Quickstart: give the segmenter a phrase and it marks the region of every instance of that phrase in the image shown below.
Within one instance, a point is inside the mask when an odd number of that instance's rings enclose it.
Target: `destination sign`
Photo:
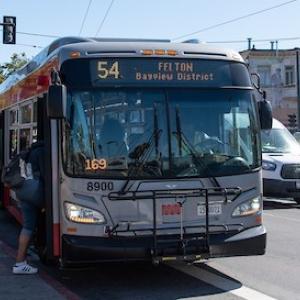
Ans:
[[[114,85],[127,85],[160,86],[164,85],[169,86],[189,86],[214,87],[238,85],[249,85],[251,81],[241,82],[237,82],[237,76],[234,75],[232,65],[236,65],[249,78],[247,68],[242,64],[223,61],[204,60],[194,59],[187,60],[185,59],[169,59],[149,58],[145,59],[135,58],[113,58],[111,59],[103,59],[93,60],[90,62],[91,82],[93,86]]]
[[[65,85],[72,87],[77,88],[100,87],[125,86],[152,87],[204,87],[213,88],[233,86],[251,87],[250,77],[246,66],[241,63],[222,60],[216,60],[168,58],[131,58],[126,57],[120,58],[74,59],[64,62],[61,69],[61,76]]]

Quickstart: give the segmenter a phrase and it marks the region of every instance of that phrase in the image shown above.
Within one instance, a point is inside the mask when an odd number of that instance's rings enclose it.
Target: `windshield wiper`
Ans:
[[[162,132],[162,129],[156,129],[152,134],[147,142],[141,144],[135,147],[133,151],[128,154],[130,158],[135,160],[135,166],[138,168],[133,168],[129,174],[130,176],[133,170],[139,171],[143,166],[144,168],[146,162],[147,163],[148,163],[148,159],[151,154],[154,146],[156,150],[156,158],[159,159],[160,157],[158,150],[158,142]]]
[[[156,104],[154,102],[153,109],[153,132],[147,142],[141,144],[135,147],[133,151],[128,154],[130,158],[135,160],[134,166],[135,168],[130,167],[128,170],[128,178],[123,186],[119,192],[120,193],[125,193],[128,185],[130,181],[130,176],[133,171],[138,171],[146,165],[150,166],[148,167],[159,168],[159,163],[155,166],[155,162],[160,159],[159,144],[159,140],[163,130],[158,128],[158,120]],[[153,144],[155,147],[155,153],[157,159],[152,161],[148,162],[147,161],[153,149]],[[147,162],[147,164],[144,163]]]

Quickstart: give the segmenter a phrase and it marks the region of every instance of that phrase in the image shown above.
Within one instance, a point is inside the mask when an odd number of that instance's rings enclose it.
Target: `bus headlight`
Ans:
[[[238,217],[251,215],[257,213],[261,208],[261,197],[256,197],[252,199],[242,203],[235,208],[232,214],[233,217]]]
[[[73,203],[65,202],[64,205],[65,209],[65,213],[68,219],[73,222],[91,224],[101,224],[105,223],[105,217],[98,211],[82,206]]]
[[[271,171],[275,171],[276,167],[276,164],[268,161],[263,160],[262,163],[262,168],[265,170]]]

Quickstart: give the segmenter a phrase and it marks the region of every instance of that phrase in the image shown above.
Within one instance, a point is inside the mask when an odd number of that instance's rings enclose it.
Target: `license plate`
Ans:
[[[220,215],[222,212],[222,205],[220,204],[212,204],[210,205],[209,206],[209,215]],[[206,206],[204,205],[198,205],[197,208],[197,215],[200,216],[205,216],[206,214]]]
[[[296,189],[300,189],[300,181],[296,181]]]

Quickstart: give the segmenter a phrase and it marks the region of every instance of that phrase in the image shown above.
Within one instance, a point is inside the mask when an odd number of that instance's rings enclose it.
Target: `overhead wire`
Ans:
[[[37,33],[33,33],[25,32],[16,31],[17,34],[26,35],[33,36],[37,36],[51,38],[59,38],[62,36],[54,35],[49,35]],[[0,29],[0,32],[4,31],[2,30],[4,29]]]
[[[108,15],[115,0],[112,0],[107,10],[106,11],[106,12],[96,32],[95,36],[97,37],[103,26],[106,19]]]
[[[43,46],[35,45],[28,44],[24,44],[16,43],[16,45],[30,47],[37,48],[41,48],[39,49],[45,48]]]
[[[215,28],[221,26],[258,14],[286,5],[299,0],[290,0],[268,8],[257,11],[252,13],[217,24],[201,29],[192,33],[187,34],[179,36],[173,39],[173,41],[178,39],[192,35],[201,32]],[[252,42],[260,42],[283,41],[287,41],[300,40],[300,37],[283,37],[279,38],[275,38],[255,39],[251,39]],[[248,42],[248,38],[244,40],[234,40],[212,41],[204,41],[205,43],[218,44],[226,44],[226,43],[230,44],[237,43],[235,44]],[[35,33],[17,31],[16,33],[23,35],[36,36],[50,38],[59,38],[62,36],[55,35]],[[112,0],[97,30],[96,35],[97,36],[101,30],[115,0]],[[91,5],[93,0],[89,0],[89,2],[82,22],[80,30],[79,35],[81,34]],[[18,45],[31,47],[38,48],[44,48],[38,45],[24,44],[16,44]],[[0,31],[4,31],[1,28]]]
[[[60,38],[60,36],[56,35],[49,35],[36,33],[22,32],[18,31],[15,33],[23,35],[36,36],[42,37],[53,38]]]
[[[16,43],[15,45],[24,46],[36,48],[44,48],[44,46],[37,45],[31,44]],[[0,29],[0,32],[4,30]]]
[[[300,40],[300,36],[296,37],[281,37],[271,38],[255,39],[251,39],[252,42],[260,42],[279,41],[287,41]],[[37,33],[23,32],[18,31],[15,33],[23,35],[36,36],[51,38],[59,38],[62,37],[57,35],[43,34]],[[248,41],[247,39],[243,40],[243,39],[239,40],[228,40],[204,41],[202,42],[209,43],[222,44],[222,43],[226,44],[227,43],[243,43]],[[41,46],[35,45],[31,45],[34,47],[39,47]],[[4,30],[0,28],[0,32],[2,32]]]
[[[89,0],[89,2],[84,16],[81,26],[80,30],[78,35],[80,36],[82,32],[87,16],[92,2],[92,0]]]
[[[179,36],[176,37],[172,39],[173,41],[176,40],[184,38],[209,30],[225,25],[231,23],[259,14],[287,5],[294,2],[299,1],[297,0],[289,0],[291,1],[286,1],[277,5],[264,9],[256,11],[252,13],[247,14],[233,19],[210,26],[209,26],[193,32]]]
[[[284,37],[256,39],[251,39],[252,42],[259,42],[278,41],[287,41],[300,40],[300,36],[298,37]],[[36,36],[51,38],[59,38],[62,36],[54,35],[49,35],[36,33],[24,32],[20,32],[18,31],[15,33],[23,35]],[[211,43],[225,43],[223,44],[230,43],[242,43],[247,42],[247,39],[243,40],[242,39],[240,40],[232,40],[208,41],[204,41],[202,42]],[[0,29],[0,32],[4,30]]]

